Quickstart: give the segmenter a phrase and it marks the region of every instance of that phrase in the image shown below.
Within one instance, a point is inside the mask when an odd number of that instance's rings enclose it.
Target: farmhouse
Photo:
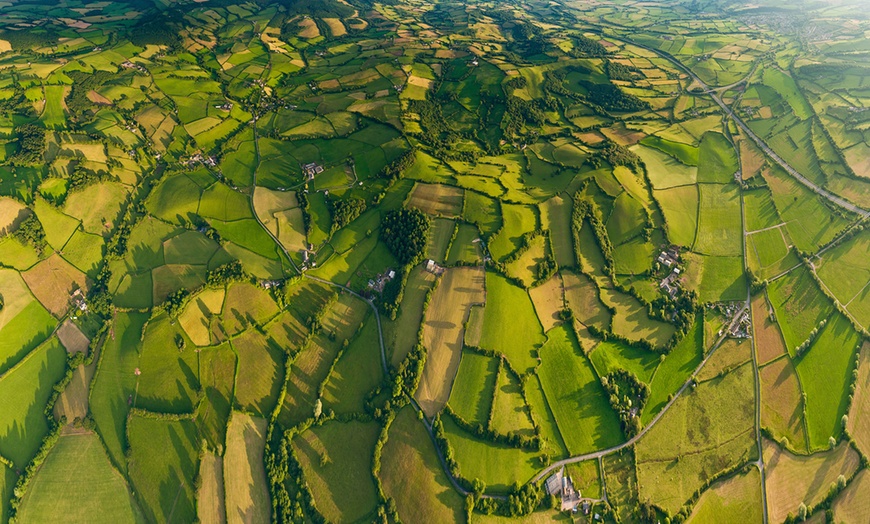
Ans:
[[[548,494],[556,496],[561,499],[561,511],[571,511],[575,509],[580,502],[581,495],[579,491],[575,490],[572,479],[568,476],[564,474],[564,466],[545,481],[545,487]]]
[[[446,269],[442,267],[433,260],[429,259],[426,262],[425,266],[425,270],[436,275],[440,275],[444,273]]]
[[[316,174],[321,174],[324,170],[323,166],[318,165],[315,161],[311,163],[305,164],[301,167],[303,168],[303,173],[307,176],[309,180],[312,180]]]

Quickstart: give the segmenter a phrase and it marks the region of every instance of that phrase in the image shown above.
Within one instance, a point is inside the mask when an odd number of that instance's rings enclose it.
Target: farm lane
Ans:
[[[599,459],[628,447],[632,446],[636,443],[658,422],[677,400],[681,395],[693,382],[700,371],[715,352],[744,313],[748,308],[748,303],[744,303],[740,310],[736,313],[728,327],[719,338],[713,347],[691,374],[687,380],[674,395],[672,399],[662,409],[636,436],[621,444],[613,447],[591,453],[569,457],[555,462],[541,471],[532,478],[532,482],[538,482],[556,469],[569,464],[595,459]]]

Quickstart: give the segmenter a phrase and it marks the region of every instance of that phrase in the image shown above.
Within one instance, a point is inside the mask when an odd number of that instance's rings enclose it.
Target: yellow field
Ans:
[[[761,508],[761,490],[760,475],[758,469],[752,468],[748,473],[737,475],[725,480],[714,483],[698,500],[690,516],[686,521],[687,524],[697,524],[721,522],[739,522],[743,524],[761,523],[763,519]]]
[[[224,484],[226,497],[227,522],[242,522],[246,524],[270,523],[271,506],[263,458],[267,420],[238,412],[233,412],[227,429],[227,445],[224,460],[224,468],[227,473],[224,477]]]
[[[462,211],[464,190],[460,188],[453,186],[442,184],[437,184],[417,183],[412,191],[411,195],[408,202],[408,207],[416,208],[425,213],[436,216],[457,217]]]
[[[559,322],[559,313],[564,307],[562,280],[560,275],[556,274],[544,283],[528,291],[531,298],[540,321],[543,327],[544,332],[548,331]]]
[[[485,299],[484,283],[486,274],[480,268],[462,267],[447,270],[440,281],[424,316],[423,333],[423,343],[429,352],[416,397],[426,414],[431,416],[440,411],[446,404],[459,365],[461,348],[463,344],[463,325],[473,304],[482,303]]]
[[[339,37],[343,36],[347,34],[347,30],[342,23],[339,18],[322,18],[323,22],[329,27],[329,30],[333,37]]]
[[[857,470],[861,458],[848,444],[842,443],[834,450],[809,456],[797,456],[780,450],[776,444],[765,440],[763,452],[767,475],[766,480],[767,497],[770,522],[782,522],[790,513],[794,515],[802,502],[809,506],[815,505],[826,496],[832,483],[836,482],[840,474],[848,478]]]
[[[789,358],[783,358],[761,368],[759,375],[761,382],[761,418],[762,426],[771,429],[776,437],[784,436],[788,438],[792,449],[803,451],[807,450],[806,434],[804,430],[803,411],[801,400],[801,392],[797,376]]]
[[[62,415],[70,422],[74,421],[77,417],[82,419],[88,415],[89,411],[89,394],[91,381],[96,371],[96,367],[99,359],[99,349],[98,347],[93,362],[88,366],[81,365],[74,371],[72,380],[61,394],[56,403],[54,409],[54,414],[58,421]]]
[[[180,324],[193,342],[199,346],[205,346],[211,344],[211,326],[210,317],[221,312],[225,294],[225,288],[206,289],[189,302],[186,308],[179,317]]]
[[[847,524],[864,524],[870,522],[870,479],[870,472],[866,469],[859,473],[848,487],[837,499],[833,506],[834,516],[835,522]]]
[[[763,364],[786,353],[786,348],[777,323],[771,318],[770,309],[767,304],[764,294],[759,294],[751,300],[752,320],[755,338],[757,354],[759,364]]]
[[[213,453],[206,453],[202,458],[200,469],[201,482],[197,494],[197,514],[199,521],[203,524],[219,524],[227,522],[224,496],[223,458]]]
[[[298,32],[299,37],[309,39],[314,38],[320,36],[320,33],[314,20],[310,18],[306,17],[299,21],[298,25],[300,29],[299,34]]]
[[[26,218],[30,214],[27,207],[15,200],[7,197],[0,197],[0,236],[4,235],[11,232],[17,228],[18,224]]]
[[[527,288],[533,284],[537,278],[537,264],[545,258],[547,249],[545,236],[537,236],[530,244],[529,249],[522,254],[518,259],[513,262],[506,265],[506,269],[509,275],[519,279],[523,284]]]
[[[70,307],[70,297],[75,288],[79,288],[86,292],[89,286],[84,274],[55,253],[26,272],[22,273],[22,276],[34,295],[43,305],[49,311],[58,318],[64,315]]]
[[[870,454],[870,343],[865,342],[860,352],[859,359],[858,377],[851,407],[847,426],[849,434],[853,436],[857,445],[865,455]]]

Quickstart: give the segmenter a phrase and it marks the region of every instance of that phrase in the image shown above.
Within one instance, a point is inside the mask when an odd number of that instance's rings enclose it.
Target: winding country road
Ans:
[[[540,472],[532,478],[532,482],[538,482],[556,469],[569,464],[595,459],[599,459],[633,445],[639,441],[646,433],[652,429],[678,399],[683,392],[694,382],[695,377],[719,347],[733,327],[738,323],[743,314],[749,306],[744,303],[740,310],[736,313],[728,327],[719,338],[709,352],[694,370],[687,380],[673,396],[673,397],[662,409],[637,435],[620,445],[586,454],[569,457],[555,462]]]

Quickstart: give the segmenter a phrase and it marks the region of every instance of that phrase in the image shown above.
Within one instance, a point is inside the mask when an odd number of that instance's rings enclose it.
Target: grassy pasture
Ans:
[[[660,206],[665,218],[667,235],[670,242],[689,247],[694,245],[698,226],[698,216],[699,192],[696,185],[688,185],[662,190],[655,190],[654,195]]]
[[[859,343],[859,336],[845,317],[838,313],[833,315],[807,352],[796,359],[796,367],[803,391],[806,395],[806,414],[810,446],[813,450],[827,448],[829,436],[839,437],[843,429],[841,419],[846,412],[855,353]]]
[[[463,499],[454,489],[442,468],[432,443],[423,425],[417,418],[413,409],[406,407],[399,411],[389,428],[388,439],[381,454],[381,467],[379,475],[386,495],[395,499],[399,517],[408,522],[418,518],[431,522],[457,522],[463,519]]]
[[[128,460],[129,475],[134,493],[147,521],[191,521],[196,518],[195,501],[195,479],[197,475],[199,463],[197,454],[198,444],[196,429],[191,421],[166,421],[137,417],[131,417],[128,430],[131,451]]]
[[[574,334],[564,325],[547,332],[548,340],[541,349],[542,364],[538,373],[562,435],[571,454],[579,454],[609,447],[620,443],[623,437],[618,421],[610,406],[593,367],[581,350]]]
[[[335,421],[309,430],[293,439],[292,443],[302,465],[306,480],[310,485],[319,509],[330,522],[351,522],[363,520],[373,512],[377,503],[377,494],[371,472],[372,452],[380,430],[378,424],[359,422],[339,422]],[[428,445],[430,441],[419,441],[424,445]],[[355,435],[351,440],[347,435]]]
[[[537,217],[533,207],[523,205],[502,203],[501,208],[504,225],[497,235],[491,239],[488,247],[493,257],[497,260],[502,260],[520,247],[522,235],[535,229],[537,225]]]
[[[486,301],[483,328],[479,346],[505,354],[512,365],[518,372],[522,373],[536,365],[534,350],[545,341],[542,330],[531,300],[526,292],[496,273],[486,272]],[[484,302],[482,298],[476,302]]]
[[[793,448],[799,451],[808,451],[800,384],[792,362],[787,358],[781,358],[770,363],[760,369],[759,376],[761,387],[761,422],[762,426],[770,429],[776,437],[787,437]]]
[[[737,153],[726,137],[720,133],[711,131],[703,135],[700,146],[698,167],[698,182],[704,182],[726,184],[733,180],[733,176],[739,168]]]
[[[689,331],[667,356],[657,369],[650,384],[651,393],[641,416],[644,424],[650,421],[666,404],[669,396],[675,393],[687,379],[691,373],[700,363],[703,357],[703,334],[702,323],[699,318]]]
[[[831,316],[832,304],[821,291],[806,268],[799,268],[768,286],[768,296],[774,308],[776,318],[790,354],[794,355],[794,350],[809,337],[810,333],[822,320]]]
[[[254,330],[250,330],[232,340],[232,345],[238,356],[238,364],[235,393],[235,401],[236,405],[247,411],[263,417],[268,417],[276,404],[284,374],[284,355],[280,348],[273,341]]]
[[[642,158],[646,167],[648,177],[653,188],[659,190],[682,186],[688,186],[693,185],[697,182],[698,176],[697,159],[695,164],[688,165],[671,155],[656,148],[644,146],[643,142],[629,149]]]
[[[751,366],[744,365],[721,378],[701,383],[694,391],[687,390],[663,417],[641,440],[636,447],[638,484],[641,499],[648,499],[672,514],[676,513],[686,500],[709,478],[721,471],[746,461],[755,447],[753,430],[754,422],[753,375]]]
[[[265,445],[267,420],[238,412],[233,412],[228,425],[226,439],[226,450],[223,460],[225,503],[226,511],[232,521],[239,518],[244,522],[258,523],[268,521],[271,513],[271,506],[263,456]]]
[[[325,386],[323,396],[324,407],[334,409],[336,413],[360,413],[365,411],[365,402],[367,394],[383,381],[383,372],[378,337],[377,324],[372,317],[363,324],[361,331],[353,340],[338,361]]]
[[[763,523],[760,474],[756,468],[752,468],[747,472],[738,474],[727,479],[716,482],[701,495],[687,520],[687,524],[697,524],[721,522],[725,521],[749,524]]]
[[[769,518],[771,522],[782,522],[789,514],[796,515],[798,507],[802,502],[809,506],[816,504],[824,498],[832,484],[836,482],[838,476],[842,474],[848,478],[858,469],[859,456],[847,443],[842,443],[833,450],[818,453],[808,456],[798,456],[782,450],[772,442],[765,440],[763,445]]]
[[[538,452],[513,448],[479,439],[461,429],[450,417],[443,417],[444,432],[454,452],[454,456],[459,466],[460,474],[471,479],[479,478],[486,483],[489,492],[508,492],[515,481],[526,482],[534,475],[540,465]]]
[[[125,480],[113,466],[106,455],[97,435],[90,433],[62,435],[30,485],[15,520],[23,523],[54,522],[93,522],[97,523],[144,522],[143,516],[132,496]]]
[[[237,358],[227,343],[200,351],[200,381],[204,396],[203,402],[197,407],[196,417],[201,439],[209,444],[213,450],[225,443],[227,423],[230,415],[234,393],[237,365]]]
[[[542,228],[549,230],[553,255],[559,267],[571,267],[577,264],[574,249],[571,228],[572,201],[568,198],[557,195],[540,204],[540,212]]]
[[[813,252],[831,239],[848,224],[848,220],[832,213],[820,198],[780,169],[775,167],[764,172],[763,175],[771,191],[775,205],[780,216],[786,225],[790,237],[796,246],[800,249],[807,252]]]
[[[480,193],[473,191],[466,191],[463,208],[462,217],[469,222],[476,225],[485,236],[494,233],[502,226],[503,220],[501,213],[501,206],[499,201]]]
[[[548,249],[546,238],[542,235],[534,238],[529,244],[529,249],[524,252],[519,258],[505,266],[508,274],[520,280],[523,286],[527,288],[536,282],[538,275],[537,270],[538,264],[546,258]]]
[[[742,224],[740,210],[740,194],[736,185],[707,184],[699,184],[700,197],[698,235],[693,249],[703,254],[719,256],[738,256],[742,254]]]
[[[394,366],[398,366],[401,361],[410,351],[417,342],[417,335],[423,318],[425,297],[434,284],[436,279],[435,275],[424,270],[422,265],[413,269],[409,275],[399,313],[395,321],[387,321],[383,318],[385,343],[389,352],[390,360]]]
[[[675,331],[674,326],[670,325],[649,317],[646,308],[637,299],[630,295],[622,293],[612,289],[601,289],[601,301],[615,308],[616,312],[612,320],[612,328],[613,332],[626,337],[631,341],[646,339],[655,345],[662,346],[670,339]]]
[[[870,234],[862,232],[851,239],[836,246],[824,254],[819,262],[815,262],[818,275],[835,297],[843,304],[848,304],[856,297],[860,296],[860,287],[870,281],[870,265],[867,254],[870,249]]]
[[[701,302],[737,301],[745,298],[748,286],[741,257],[708,256],[689,253],[687,255],[688,263],[684,273],[686,286],[696,291]]]
[[[638,480],[634,452],[634,448],[629,448],[603,458],[603,476],[608,493],[608,499],[614,507],[617,515],[622,522],[631,522],[635,517],[635,512],[639,503],[638,496]]]
[[[611,322],[611,315],[599,298],[595,283],[583,273],[576,273],[569,271],[561,271],[566,305],[572,310],[576,320],[586,326],[592,325],[600,329],[610,328]],[[587,350],[592,348],[583,348]]]
[[[775,226],[782,223],[771,195],[770,191],[762,188],[742,192],[746,221],[746,228],[748,232]]]
[[[180,326],[172,323],[167,315],[162,314],[151,319],[148,324],[142,341],[139,360],[141,375],[137,380],[136,406],[158,412],[188,413],[193,411],[199,386],[198,369],[198,355],[191,350],[179,351],[175,342],[175,336],[184,334]]]
[[[492,406],[493,396],[493,391],[496,386],[498,360],[470,351],[463,351],[456,377],[451,390],[448,405],[462,418],[474,424],[479,423],[485,426]]]
[[[436,218],[432,223],[432,229],[431,229],[426,250],[426,258],[434,260],[439,263],[444,263],[447,253],[448,245],[454,232],[456,226],[453,220],[441,218]]]
[[[442,277],[426,311],[423,324],[423,343],[429,352],[419,386],[415,396],[426,413],[431,416],[438,412],[448,401],[452,384],[460,363],[460,357],[463,340],[463,325],[467,318],[472,304],[482,303],[484,299],[484,278],[490,278],[478,268],[465,267],[448,270]]]
[[[522,385],[518,379],[504,367],[500,372],[495,383],[496,390],[493,401],[491,426],[497,430],[504,433],[515,432],[526,435],[532,435],[534,431],[530,410],[523,396]]]
[[[148,314],[132,312],[118,312],[113,321],[114,338],[108,338],[101,351],[101,355],[90,398],[90,408],[97,425],[97,430],[105,443],[113,463],[126,471],[126,462],[124,451],[127,445],[126,422],[129,409],[128,401],[132,398],[136,388],[136,378],[134,371],[140,361],[138,352],[142,330],[148,318]]]
[[[752,356],[752,346],[751,342],[745,339],[726,338],[711,356],[705,365],[696,376],[699,381],[709,380],[738,367],[743,364],[750,361]],[[710,343],[710,338],[706,338],[707,345],[712,345],[715,341]],[[709,323],[705,327],[705,331],[708,329]],[[711,332],[707,330],[707,335]]]
[[[599,376],[604,376],[618,369],[622,369],[631,372],[640,380],[649,385],[660,361],[659,356],[652,352],[636,348],[618,341],[606,341],[598,344],[589,355],[592,362]]]

